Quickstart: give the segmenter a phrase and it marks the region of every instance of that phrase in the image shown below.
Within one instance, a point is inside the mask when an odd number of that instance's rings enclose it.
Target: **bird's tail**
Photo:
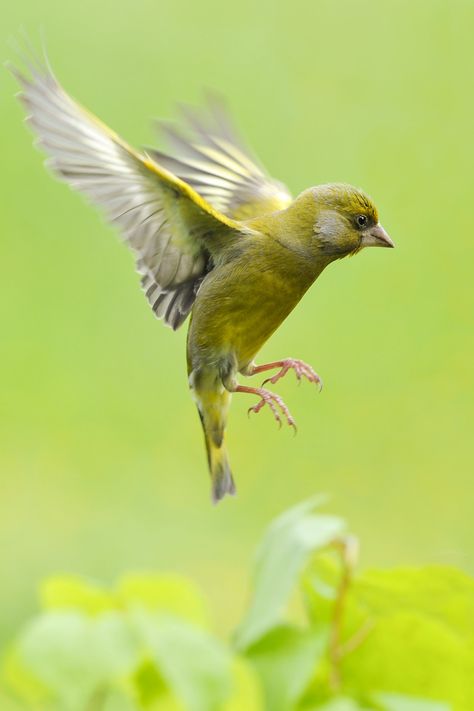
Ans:
[[[205,438],[208,457],[208,461],[212,483],[212,498],[214,503],[218,503],[226,494],[234,495],[236,490],[224,440],[218,448],[213,439],[205,432]]]
[[[230,399],[230,394],[227,390],[222,393],[206,393],[206,397],[197,397],[199,414],[203,426],[208,462],[212,484],[212,498],[214,503],[219,502],[226,494],[234,495],[236,491],[227,453],[225,441],[225,426]]]

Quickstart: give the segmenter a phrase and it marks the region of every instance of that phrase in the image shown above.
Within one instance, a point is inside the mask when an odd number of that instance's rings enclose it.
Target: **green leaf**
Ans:
[[[155,707],[158,711],[185,711],[184,705],[177,697],[173,689],[169,685],[161,673],[153,659],[147,658],[142,663],[138,669],[134,674],[131,682],[135,697],[140,708],[149,711],[154,711]]]
[[[92,615],[116,608],[116,603],[111,592],[94,582],[85,580],[79,576],[56,576],[48,579],[40,586],[40,598],[42,606],[46,609],[67,609],[79,611]]]
[[[334,605],[337,595],[337,590],[341,576],[341,560],[340,553],[333,551],[321,551],[312,561],[305,571],[301,579],[301,587],[305,605],[305,609],[311,624],[314,627],[320,626],[324,627],[331,623],[333,616]]]
[[[461,572],[450,568],[427,567],[418,569],[409,568],[365,573],[356,581],[348,598],[345,619],[346,638],[368,621],[372,623],[372,629],[355,650],[342,660],[342,675],[345,689],[355,692],[356,696],[376,689],[452,704],[455,711],[472,711],[474,705],[474,580]]]
[[[453,711],[452,707],[448,704],[416,698],[410,697],[404,695],[384,693],[380,693],[371,695],[375,702],[385,711]]]
[[[282,626],[271,631],[248,650],[247,655],[262,680],[265,691],[266,701],[266,707],[272,711],[291,711],[303,693],[315,671],[318,663],[324,654],[327,642],[326,636],[286,626]]]
[[[343,535],[345,531],[345,524],[340,518],[314,513],[314,509],[324,501],[320,496],[295,507],[276,519],[269,528],[257,552],[254,574],[254,593],[249,610],[236,635],[237,648],[244,649],[259,639],[274,626],[281,621],[283,611],[300,574],[312,554]]]
[[[209,627],[209,611],[207,603],[198,587],[186,578],[172,574],[161,574],[145,573],[128,575],[122,578],[117,585],[117,597],[122,605],[130,608],[143,607],[148,610],[163,613],[168,613],[183,618],[203,627]]]
[[[117,613],[106,613],[100,617],[92,618],[74,612],[52,612],[44,614],[30,625],[20,639],[18,649],[22,664],[48,689],[59,699],[64,709],[82,711],[83,707],[101,688],[109,685],[112,680],[131,671],[137,663],[138,655],[137,645],[132,633],[123,619]]]
[[[372,613],[379,615],[391,613],[395,607],[400,611],[420,611],[429,616],[442,622],[448,622],[451,629],[458,631],[461,635],[474,637],[474,579],[461,571],[447,566],[427,566],[419,568],[409,567],[401,567],[390,570],[373,570],[365,572],[357,581],[355,593],[359,601],[371,609]]]
[[[213,711],[218,709],[229,696],[232,688],[230,657],[228,650],[206,632],[179,619],[150,613],[143,610],[137,610],[134,615],[135,626],[159,672],[169,687],[183,703],[186,711]]]
[[[18,697],[33,707],[37,707],[46,708],[47,702],[52,699],[52,693],[31,671],[24,663],[22,659],[17,645],[13,645],[8,651],[3,662],[2,669],[2,683],[13,692]]]
[[[222,708],[222,711],[264,711],[265,707],[264,703],[263,690],[259,679],[255,671],[245,659],[237,657],[233,660],[231,669],[232,679],[232,692]]]

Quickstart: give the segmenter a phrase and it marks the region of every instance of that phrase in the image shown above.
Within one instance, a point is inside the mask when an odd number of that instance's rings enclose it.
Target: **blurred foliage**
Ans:
[[[42,588],[43,611],[20,632],[5,658],[2,680],[21,703],[19,708],[40,711],[292,711],[471,711],[474,705],[474,579],[449,567],[401,568],[355,574],[356,546],[342,520],[318,512],[321,501],[313,500],[292,509],[272,522],[260,546],[254,568],[254,589],[248,612],[230,643],[224,644],[212,632],[201,594],[189,580],[159,575],[128,575],[108,590],[88,581],[64,576],[50,579]],[[295,591],[303,598],[304,613],[297,620],[289,603]],[[270,613],[265,614],[263,602],[266,597]]]

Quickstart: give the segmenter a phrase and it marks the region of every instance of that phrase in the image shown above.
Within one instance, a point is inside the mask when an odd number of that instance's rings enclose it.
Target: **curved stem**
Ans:
[[[330,677],[329,681],[331,689],[336,692],[341,690],[341,674],[340,665],[344,652],[344,647],[342,644],[342,626],[346,600],[358,556],[358,540],[353,536],[348,536],[334,542],[333,546],[339,551],[341,558],[341,575],[337,589],[330,630],[328,652],[330,664]]]

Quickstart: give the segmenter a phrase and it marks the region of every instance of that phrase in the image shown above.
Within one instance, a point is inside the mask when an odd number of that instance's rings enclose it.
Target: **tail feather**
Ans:
[[[219,502],[226,494],[232,495],[236,494],[236,490],[224,442],[218,448],[206,435],[206,441],[208,452],[208,458],[212,484],[212,499],[215,504]]]
[[[225,437],[223,427],[211,427],[209,422],[205,422],[208,418],[201,413],[201,409],[199,407],[198,410],[203,428],[207,454],[208,464],[211,477],[212,487],[211,495],[214,504],[218,503],[226,494],[231,495],[235,495],[236,489],[227,453],[225,442]]]

